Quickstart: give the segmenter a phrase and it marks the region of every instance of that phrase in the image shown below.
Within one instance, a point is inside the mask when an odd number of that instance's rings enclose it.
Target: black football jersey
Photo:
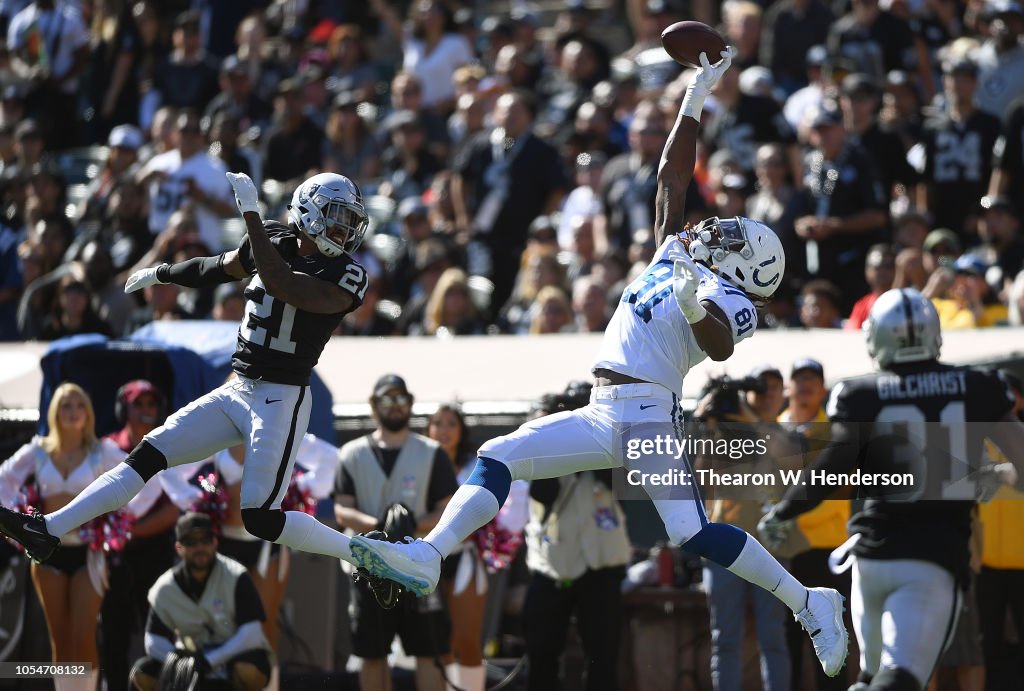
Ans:
[[[898,371],[884,371],[841,382],[833,391],[827,408],[831,422],[840,422],[856,436],[859,470],[873,474],[912,474],[912,486],[888,486],[860,487],[859,496],[866,498],[862,509],[850,519],[850,532],[862,535],[854,553],[872,559],[918,559],[938,563],[965,583],[968,573],[971,512],[975,502],[974,472],[980,467],[984,438],[1014,404],[1002,379],[992,372],[931,362],[899,367]]]
[[[244,292],[246,307],[238,335],[238,344],[232,363],[233,369],[242,376],[271,382],[296,385],[308,385],[310,375],[331,335],[346,313],[322,314],[303,311],[269,294],[257,273],[247,235],[239,246],[239,256],[243,265],[253,278]],[[346,253],[332,259],[318,252],[308,256],[298,255],[299,233],[278,222],[268,221],[264,224],[272,243],[293,271],[304,273],[336,284],[353,295],[351,311],[360,307],[367,288],[367,274],[363,267]]]

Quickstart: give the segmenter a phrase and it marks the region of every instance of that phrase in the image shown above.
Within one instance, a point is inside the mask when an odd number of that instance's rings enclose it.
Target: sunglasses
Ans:
[[[215,537],[211,534],[206,534],[202,536],[184,538],[178,541],[185,547],[193,547],[199,545],[209,545],[213,543]]]
[[[398,395],[384,395],[377,398],[378,407],[385,408],[396,406],[408,407],[411,403],[411,398],[409,395],[402,394]]]

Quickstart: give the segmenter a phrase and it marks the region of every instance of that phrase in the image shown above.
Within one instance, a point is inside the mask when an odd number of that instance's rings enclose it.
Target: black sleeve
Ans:
[[[426,503],[428,512],[433,510],[437,502],[454,494],[459,487],[450,461],[445,451],[439,447],[435,453],[427,492]]]
[[[251,577],[248,573],[242,573],[236,582],[235,595],[235,623],[238,628],[252,621],[264,621],[266,617],[260,596],[256,589]]]
[[[530,483],[530,497],[544,505],[546,514],[550,510],[558,496],[561,481],[557,478],[544,478],[546,479],[532,480]]]
[[[157,268],[156,275],[161,282],[192,288],[212,287],[226,283],[237,281],[237,277],[229,275],[223,267],[224,254],[208,257],[198,257],[174,264],[163,264]]]
[[[834,423],[831,427],[832,434],[831,440],[811,465],[803,470],[803,476],[808,478],[812,471],[824,471],[828,474],[849,473],[857,468],[860,456],[861,436],[858,431],[859,425],[844,423]],[[790,520],[813,509],[836,492],[838,488],[824,484],[814,484],[809,482],[805,485],[793,485],[787,491],[783,499],[775,506],[775,515],[782,520]]]
[[[173,642],[176,637],[174,632],[168,625],[163,622],[152,608],[150,608],[146,624],[146,632],[158,636],[164,637]]]

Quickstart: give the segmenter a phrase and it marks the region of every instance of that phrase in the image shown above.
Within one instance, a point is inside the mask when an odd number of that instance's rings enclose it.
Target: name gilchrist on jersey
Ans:
[[[320,314],[303,311],[269,294],[257,273],[247,236],[239,246],[239,259],[253,278],[244,292],[246,303],[245,313],[238,334],[238,345],[232,362],[233,370],[249,378],[291,385],[308,385],[311,372],[332,334],[346,313]],[[346,253],[331,259],[318,252],[308,256],[298,255],[299,235],[289,227],[274,221],[267,221],[265,227],[271,242],[292,270],[335,283],[353,296],[350,312],[361,306],[368,284],[367,274],[363,267]]]

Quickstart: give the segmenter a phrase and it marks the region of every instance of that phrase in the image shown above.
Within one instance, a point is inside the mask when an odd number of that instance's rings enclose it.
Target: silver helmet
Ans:
[[[368,216],[358,187],[346,177],[335,173],[321,173],[306,180],[296,189],[288,208],[289,220],[314,240],[320,252],[329,257],[338,257],[344,252],[352,253],[360,246],[368,226]],[[337,233],[338,229],[345,231],[344,238],[339,240]]]
[[[914,288],[890,289],[877,298],[863,327],[867,337],[868,353],[882,369],[894,364],[938,359],[941,347],[941,334],[939,317],[932,303]]]
[[[705,220],[688,232],[690,238],[689,253],[693,259],[710,263],[716,266],[718,273],[750,294],[763,299],[770,298],[778,287],[785,271],[785,254],[782,244],[773,230],[765,224],[746,217],[718,218],[713,217]]]

